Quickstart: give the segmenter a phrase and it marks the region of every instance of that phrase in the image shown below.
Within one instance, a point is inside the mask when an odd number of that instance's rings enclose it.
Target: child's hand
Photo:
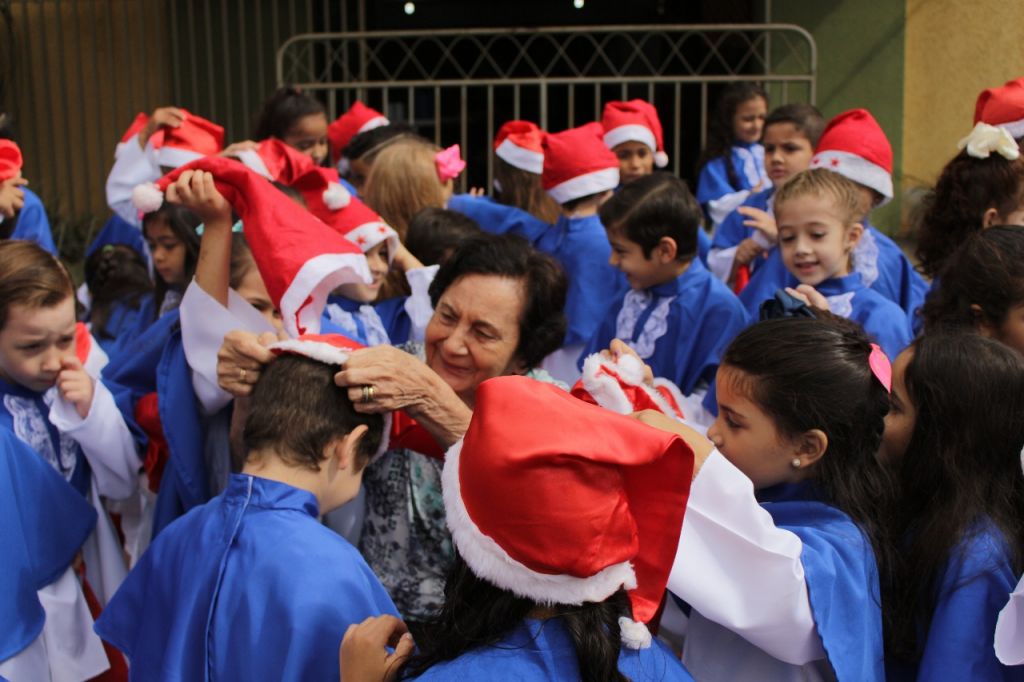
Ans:
[[[393,616],[384,615],[368,618],[358,625],[350,625],[345,632],[339,651],[339,669],[342,682],[389,682],[395,679],[406,661],[412,653],[415,645],[404,622]],[[389,653],[385,647],[393,647],[393,653]]]
[[[87,418],[93,398],[95,386],[94,381],[88,374],[77,357],[72,356],[62,359],[61,364],[62,369],[58,375],[56,384],[62,398],[73,405],[82,419]]]
[[[246,140],[237,142],[231,144],[222,151],[218,156],[231,157],[237,157],[238,153],[244,151],[248,151],[257,149],[258,143],[251,140]]]
[[[20,172],[19,175],[0,183],[0,215],[8,219],[13,218],[17,212],[23,208],[24,200],[24,193],[20,187],[28,184],[28,181],[21,177]]]
[[[422,262],[409,251],[404,244],[400,243],[393,257],[392,262],[393,266],[403,273],[409,270],[424,267]]]
[[[216,187],[212,173],[189,170],[182,173],[180,177],[166,189],[166,201],[179,204],[196,214],[203,223],[205,231],[225,228],[230,231],[231,227],[231,206]]]
[[[484,188],[474,187],[470,188],[468,194],[472,197],[482,197],[486,195],[486,191]]]
[[[736,209],[739,213],[747,218],[742,222],[745,226],[753,228],[759,231],[774,244],[777,240],[777,229],[775,220],[772,214],[757,208],[746,206],[741,206]]]
[[[623,355],[630,355],[634,357],[642,363],[644,369],[643,383],[653,387],[654,378],[653,371],[650,366],[643,362],[643,361],[635,350],[625,342],[617,338],[611,341],[608,349],[601,351],[601,356],[616,363]]]
[[[785,290],[788,294],[801,301],[806,305],[825,311],[830,311],[830,305],[827,298],[812,286],[807,284],[801,284],[795,288],[787,287]]]
[[[140,131],[138,139],[140,146],[144,148],[147,141],[159,128],[165,126],[175,128],[180,127],[185,120],[186,115],[183,109],[175,107],[162,107],[154,110],[149,119],[145,127]]]
[[[663,431],[676,434],[690,447],[694,454],[694,465],[692,479],[696,478],[701,467],[714,449],[714,445],[705,437],[691,427],[656,410],[644,410],[638,412],[634,412],[630,416],[638,421]]]
[[[746,265],[762,254],[764,251],[763,247],[751,238],[747,238],[740,242],[736,250],[734,260],[737,265]]]

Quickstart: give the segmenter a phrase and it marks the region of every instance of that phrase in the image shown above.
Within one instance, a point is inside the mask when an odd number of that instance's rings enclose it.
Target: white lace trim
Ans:
[[[865,286],[869,287],[877,280],[879,273],[878,267],[879,249],[877,241],[869,229],[865,229],[857,245],[853,250],[853,260],[854,270],[859,273]]]
[[[384,345],[390,345],[390,339],[381,319],[375,309],[369,305],[361,305],[358,312],[363,322],[367,346]],[[359,328],[355,318],[355,313],[346,311],[337,304],[330,304],[326,307],[329,319],[353,339],[359,339]]]
[[[847,292],[845,293],[826,297],[828,301],[830,311],[835,314],[848,319],[852,313],[852,301],[856,292]]]
[[[59,457],[51,439],[46,416],[41,413],[33,399],[7,394],[3,398],[4,407],[11,414],[15,435],[34,450],[69,481],[74,474],[78,459],[78,446],[75,440],[59,431]],[[43,396],[44,403],[50,407],[56,398],[56,387],[51,387]]]
[[[667,332],[670,306],[675,296],[662,297],[648,318],[636,341],[632,340],[637,322],[654,298],[652,294],[642,291],[631,290],[626,295],[616,321],[616,337],[630,344],[642,359],[647,359],[653,354],[656,342]]]

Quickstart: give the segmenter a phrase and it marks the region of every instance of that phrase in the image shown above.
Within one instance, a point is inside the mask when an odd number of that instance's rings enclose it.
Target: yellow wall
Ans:
[[[982,89],[1000,85],[1008,80],[1024,75],[1024,36],[1021,21],[1024,4],[1019,0],[907,0],[904,77],[903,192],[916,186],[933,184],[945,163],[957,152],[956,142],[971,130],[976,96]]]

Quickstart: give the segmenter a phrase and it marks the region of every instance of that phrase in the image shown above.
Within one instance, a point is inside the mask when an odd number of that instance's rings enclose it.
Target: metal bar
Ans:
[[[521,119],[520,106],[520,84],[516,83],[514,86],[514,119]]]
[[[572,128],[575,124],[575,107],[574,96],[575,84],[569,84],[567,90],[568,97],[567,120],[567,128]]]
[[[468,157],[468,124],[467,87],[463,85],[460,89],[460,146],[461,154],[464,159]],[[466,193],[467,173],[461,173],[459,177],[460,190]]]
[[[440,87],[436,85],[433,89],[434,93],[434,141],[437,146],[440,146],[441,142],[441,110]]]
[[[256,60],[259,88],[259,92],[262,93],[267,89],[267,85],[265,69],[265,61],[267,52],[264,46],[264,39],[262,15],[263,13],[262,8],[258,6],[254,13],[255,21],[256,51],[258,57]],[[248,138],[250,133],[247,126],[243,137]],[[252,112],[254,108],[247,108],[246,112]],[[252,123],[247,121],[248,125]]]
[[[223,64],[222,66],[225,77],[224,83],[226,84],[236,79],[229,79],[228,74],[234,73],[231,64],[229,47],[231,41],[222,37],[223,57]],[[226,94],[225,101],[226,112],[223,122],[224,126],[229,133],[234,129],[233,110],[232,100],[234,95],[225,87]],[[227,31],[228,21],[228,17],[227,6],[225,0],[220,0],[222,31]]]
[[[542,82],[538,84],[540,95],[540,127],[545,130],[547,130],[549,125],[548,118],[548,89],[550,81],[546,82]]]
[[[76,41],[76,53],[77,79],[79,88],[84,89],[86,83],[83,63],[86,53],[82,46],[82,37],[80,7],[80,3],[74,2],[73,7],[74,33]],[[86,189],[86,197],[93,197],[98,195],[97,180],[104,176],[89,172],[88,153],[77,155],[81,157],[83,175],[81,179],[85,179]],[[77,117],[79,125],[80,138],[82,146],[88,146],[91,140],[88,131],[85,112],[83,110]],[[86,98],[82,95],[81,100],[84,108]],[[90,55],[90,61],[95,62],[95,55]]]
[[[682,86],[679,82],[674,85],[674,110],[675,114],[673,117],[673,164],[675,175],[681,175],[681,138],[682,134],[681,129],[681,106],[682,102],[681,95],[681,90]]]
[[[408,95],[407,104],[408,108],[407,119],[408,125],[414,125],[415,119],[414,111],[415,101],[414,92],[415,88],[411,86],[407,88],[407,97]]]
[[[749,76],[735,75],[720,76],[645,76],[553,77],[541,79],[532,78],[472,79],[443,79],[431,80],[429,84],[443,87],[500,85],[510,86],[523,85],[535,86],[541,82],[552,85],[600,83],[614,85],[643,82],[664,83],[729,83],[741,80],[749,80]],[[384,87],[404,87],[423,84],[422,80],[378,80],[374,81],[355,81],[342,84],[334,83],[312,82],[294,83],[298,87],[311,90],[324,90],[329,88],[356,89],[378,89]],[[812,83],[811,77],[805,75],[778,75],[771,77],[771,81]]]
[[[487,86],[487,140],[489,144],[495,137],[494,124],[494,86]],[[487,163],[486,178],[487,185],[484,189],[487,194],[492,192],[494,176],[494,153],[487,153]]]
[[[58,128],[55,117],[56,107],[46,105],[56,101],[51,90],[51,72],[48,56],[50,52],[46,28],[49,22],[45,20],[45,5],[37,4],[40,17],[39,42],[41,49],[42,74],[45,85],[45,98],[43,102],[44,115],[34,118],[36,122],[46,118],[45,130],[54,131]],[[50,168],[55,170],[60,167],[60,161],[52,136],[46,142],[50,158]],[[56,193],[56,186],[45,188],[44,193],[52,192],[50,199],[52,211],[54,203],[60,205],[55,200],[62,197]],[[64,234],[63,229],[57,237],[57,243],[58,251],[62,244]],[[36,155],[41,155],[41,150],[37,147]]]
[[[600,120],[601,114],[601,84],[596,82],[594,84],[594,109],[593,120]]]
[[[243,130],[239,130],[237,125],[233,130],[233,139],[243,139],[248,137],[247,132],[243,129],[249,126],[246,118],[253,109],[249,100],[249,75],[247,66],[247,48],[246,37],[249,32],[246,28],[245,13],[246,2],[238,3],[239,34],[238,38],[239,44],[239,70],[241,74],[241,109],[240,120]],[[262,62],[262,53],[258,53],[256,63]],[[258,6],[255,12],[259,13]]]
[[[97,13],[107,9],[105,5],[99,8],[94,2],[92,6],[93,18],[90,22],[92,33],[92,43],[94,47],[94,52],[91,59],[93,83],[100,83],[99,61],[96,47],[100,44],[97,29],[99,22]],[[107,174],[107,156],[104,152],[104,146],[110,133],[108,131],[105,135],[101,136],[100,151],[96,158],[96,166],[94,170],[97,178],[105,178]],[[112,109],[109,116],[104,116],[103,105],[103,98],[98,98],[96,104],[97,122],[104,121],[109,123],[117,121],[117,114],[116,109]],[[107,42],[109,52],[113,50],[112,42]],[[104,129],[109,131],[109,127]]]
[[[67,98],[68,88],[67,70],[66,66],[67,56],[65,49],[66,44],[62,13],[63,8],[60,2],[52,5],[55,17],[56,41],[58,45],[58,57],[57,70],[59,74],[61,92],[65,94],[62,99]],[[64,176],[67,201],[67,210],[69,215],[75,215],[77,205],[74,166],[78,164],[68,163],[66,158],[63,163],[59,163],[53,167],[56,171],[58,167]],[[59,116],[63,120],[64,140],[72,140],[70,116]],[[55,159],[58,158],[55,140],[51,140]]]
[[[24,73],[29,74],[26,79],[30,77],[35,62],[32,47],[31,31],[27,30],[23,33],[24,39],[24,52],[20,57],[27,66]],[[26,120],[39,121],[42,117],[37,106],[35,91],[29,87],[29,96],[25,98],[29,105],[23,109],[19,104],[19,112],[25,115]],[[32,140],[30,152],[32,160],[39,166],[44,165],[41,158],[40,137],[40,126],[34,124],[31,128],[32,134]],[[30,25],[27,0],[21,0],[21,17],[26,26]],[[31,173],[35,171],[30,165],[27,172]]]
[[[170,69],[172,82],[171,102],[178,103],[182,100],[181,85],[181,75],[180,62],[178,56],[178,52],[179,48],[178,43],[178,3],[172,1],[167,3],[170,9],[170,35],[171,63],[175,67]]]
[[[701,113],[700,138],[700,148],[704,149],[706,145],[708,109],[708,94],[707,83],[703,82],[701,85],[701,104],[700,109]]]
[[[192,49],[188,51],[191,67],[192,97],[190,106],[198,108],[199,100],[199,86],[200,80],[198,70],[198,59],[195,53],[198,41],[196,38],[195,27],[195,18],[194,3],[190,2],[186,4],[188,11],[188,29],[187,34],[189,37]],[[175,106],[181,106],[182,102],[175,102]]]
[[[204,0],[205,27],[206,41],[206,57],[212,64],[214,52],[211,21],[210,4],[210,0]],[[219,82],[219,79],[215,78],[211,72],[207,76],[208,83],[209,109],[201,110],[203,116],[209,116],[211,120],[217,121],[217,110],[215,96],[215,82]]]
[[[280,23],[278,13],[278,2],[271,2],[271,21],[273,28],[274,38],[273,42],[280,45]],[[278,87],[286,85],[289,79],[285,79],[283,59],[279,58],[283,55],[283,47],[278,49],[276,62],[277,82]]]

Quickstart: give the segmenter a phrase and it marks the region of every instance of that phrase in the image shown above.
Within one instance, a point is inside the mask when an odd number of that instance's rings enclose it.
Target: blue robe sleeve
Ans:
[[[699,225],[697,230],[698,252],[697,254],[700,261],[707,267],[708,257],[711,247],[711,239],[705,230]]]
[[[405,306],[408,297],[396,297],[376,303],[374,307],[383,324],[392,345],[400,345],[408,342],[410,338],[412,323]]]
[[[22,188],[24,195],[24,205],[16,217],[15,227],[11,235],[11,239],[18,239],[34,241],[53,255],[59,255],[53,239],[49,221],[41,199],[33,192],[26,188]]]
[[[705,206],[708,202],[741,189],[731,185],[728,178],[726,163],[731,161],[731,155],[714,158],[707,162],[701,169],[697,183],[696,199],[701,206]]]
[[[719,249],[731,248],[736,246],[745,239],[751,236],[753,228],[748,227],[743,224],[745,217],[737,211],[733,210],[723,221],[716,230],[711,245],[712,248]],[[743,204],[744,205],[749,205],[749,199]]]
[[[590,355],[608,348],[611,340],[615,338],[618,314],[621,310],[626,293],[630,290],[628,286],[616,293],[614,297],[614,303],[609,309],[592,336],[586,344],[577,362],[577,368],[582,371],[584,360]]]
[[[866,231],[871,237],[877,251],[872,269],[875,279],[868,285],[873,289],[901,307],[912,321],[915,312],[923,303],[928,290],[928,285],[895,241],[869,224]],[[859,263],[857,269],[861,269]]]
[[[895,304],[871,289],[862,289],[853,297],[853,312],[848,318],[859,323],[873,340],[877,343],[892,361],[912,342],[913,337],[910,324],[904,312]]]
[[[93,529],[97,520],[96,512],[81,494],[67,483],[45,460],[5,428],[0,430],[0,544],[3,548],[0,563],[0,661],[10,658],[30,644],[42,631],[45,615],[36,592],[61,576]]]
[[[681,358],[674,364],[675,373],[671,373],[673,367],[665,367],[655,371],[655,376],[672,377],[684,394],[689,395],[701,382],[714,383],[721,356],[732,339],[749,324],[748,315],[730,292],[716,279],[697,315],[681,321],[684,328],[692,324],[691,329],[697,329],[699,333],[689,338],[683,334],[683,328],[678,331],[680,341],[676,346],[676,352],[681,357],[686,346],[692,346],[692,350],[685,355],[688,359],[684,366]]]
[[[800,558],[803,565],[811,608],[817,630],[831,665],[839,682],[885,679],[879,580],[874,556],[869,542],[857,526],[842,512],[825,504],[809,501],[787,501],[763,505],[778,527],[791,531],[799,537],[803,545]],[[947,679],[969,679],[951,677]]]
[[[738,296],[751,320],[755,321],[759,319],[760,306],[763,301],[773,298],[777,290],[796,285],[797,281],[786,268],[778,248],[770,250],[767,256],[758,262],[758,266],[754,271],[748,284]]]
[[[467,194],[461,194],[450,197],[447,207],[475,220],[484,231],[494,234],[516,234],[527,239],[531,244],[535,244],[551,225],[516,207],[499,203],[487,197],[474,197]]]

